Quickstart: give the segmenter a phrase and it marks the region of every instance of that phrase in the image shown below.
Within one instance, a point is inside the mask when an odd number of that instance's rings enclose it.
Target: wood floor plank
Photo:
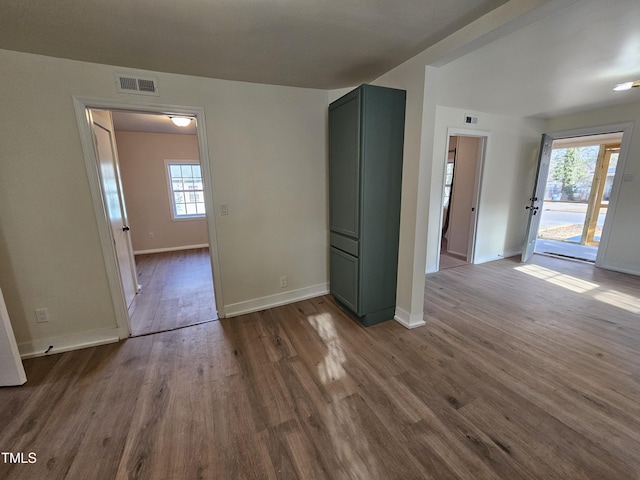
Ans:
[[[615,418],[609,417],[606,409],[581,395],[577,395],[569,390],[567,386],[557,381],[551,372],[538,371],[534,364],[526,368],[511,362],[504,362],[504,355],[495,354],[486,348],[479,353],[470,345],[463,348],[475,365],[498,364],[501,368],[493,369],[489,375],[503,385],[525,398],[530,399],[532,403],[561,420],[567,427],[578,431],[587,438],[597,442],[604,442],[605,435],[607,447],[613,453],[627,459],[632,465],[640,462],[640,451],[631,451],[623,446],[630,444],[637,444],[640,440],[640,433]],[[459,342],[463,339],[443,325],[442,341]],[[588,423],[583,420],[589,418]]]
[[[640,390],[640,385],[634,385],[627,381],[628,375],[616,369],[612,370],[610,365],[604,365],[601,358],[588,356],[577,350],[566,350],[559,345],[556,349],[550,341],[538,341],[534,338],[524,339],[499,331],[476,316],[461,321],[462,313],[455,318],[448,319],[447,324],[459,331],[464,327],[466,336],[480,342],[490,343],[497,355],[502,355],[521,365],[535,363],[539,370],[544,370],[546,378],[553,379],[558,383],[563,385],[568,384],[573,385],[572,392],[587,399],[597,398],[603,408],[609,407],[608,417],[618,416],[622,422],[636,427],[640,432],[640,424],[634,425],[640,417],[640,405],[637,401]],[[598,382],[593,381],[593,377],[598,378]]]
[[[91,422],[84,433],[84,437],[76,455],[84,461],[73,463],[68,474],[68,478],[80,478],[84,476],[88,478],[114,478],[120,462],[119,456],[124,448],[140,391],[148,363],[153,341],[147,338],[141,338],[113,347],[117,348],[109,365],[104,368],[109,370],[106,384],[101,396],[95,398],[92,407]],[[102,406],[108,404],[108,409]]]
[[[136,255],[136,264],[139,284],[141,288],[129,310],[130,322],[132,336],[136,336],[179,328],[217,319],[210,260],[208,247],[178,251]]]
[[[350,467],[351,471],[356,473],[355,478],[382,478],[395,479],[420,478],[424,476],[421,465],[401,447],[401,443],[392,437],[390,433],[378,419],[372,409],[361,395],[356,394],[332,403],[331,415],[325,415],[326,420],[331,422],[335,434],[334,441],[343,447],[347,462],[351,463]],[[364,430],[367,434],[363,435]]]
[[[269,453],[269,449],[262,436],[267,430],[257,431],[253,422],[253,409],[246,383],[241,375],[233,375],[217,380],[210,386],[214,399],[208,411],[213,420],[213,432],[210,432],[210,448],[214,448],[220,460],[216,467],[216,472],[210,478],[223,480],[232,478],[245,479],[272,479],[279,478],[274,469],[274,462]]]
[[[271,362],[262,342],[262,328],[259,324],[259,314],[251,314],[232,321],[231,328],[237,343],[238,360],[243,375],[253,380],[247,385],[247,390],[254,414],[253,417],[257,432],[278,425],[294,418],[293,402],[281,376],[278,367]]]
[[[259,433],[258,436],[260,443],[266,446],[274,472],[278,479],[297,479],[298,475],[291,453],[284,440],[282,432],[297,428],[297,422],[291,421],[274,427],[271,427]]]
[[[510,397],[499,398],[493,395],[494,402],[490,404],[482,399],[473,402],[460,410],[461,414],[490,438],[504,451],[520,464],[526,465],[535,478],[539,478],[546,471],[554,470],[561,478],[576,479],[594,477],[604,479],[638,478],[639,472],[605,450],[574,431],[565,427],[560,421],[535,408],[528,407],[527,411],[533,413],[526,416],[519,415],[513,406],[526,400],[520,398],[514,399],[514,395]]]
[[[179,344],[178,334],[171,336],[160,335],[153,338],[153,344],[149,362],[140,392],[141,401],[136,404],[131,427],[131,432],[123,449],[122,460],[118,468],[117,477],[121,478],[152,479],[154,472],[158,471],[162,472],[166,465],[166,459],[171,453],[171,446],[164,443],[175,436],[165,437],[163,421],[169,416],[172,390],[171,385],[175,370],[177,348]]]
[[[302,479],[307,478],[312,478],[332,480],[334,478],[330,472],[327,472],[319,457],[314,449],[305,432],[300,428],[288,430],[284,435],[284,443],[289,453],[298,478]]]
[[[41,392],[46,395],[38,400],[37,410],[26,409],[22,412],[31,414],[31,418],[16,419],[8,426],[19,425],[21,430],[12,433],[10,429],[3,429],[3,434],[11,435],[18,440],[5,451],[32,452],[37,453],[38,461],[33,466],[19,465],[9,465],[7,476],[11,475],[15,469],[15,478],[65,478],[73,465],[78,462],[81,447],[95,418],[94,411],[96,403],[102,402],[110,375],[99,366],[104,365],[105,358],[112,362],[112,353],[116,347],[110,344],[104,348],[92,348],[85,352],[73,352],[59,356],[55,365],[59,370],[59,381],[51,384],[44,378]],[[0,478],[5,478],[2,471],[7,465],[0,463]],[[52,438],[63,438],[65,442],[51,441]]]
[[[523,265],[509,259],[481,265],[466,265],[427,276],[425,286],[425,326],[409,331],[393,320],[365,329],[328,295],[265,311],[126,340],[120,343],[24,361],[28,379],[27,385],[0,389],[0,451],[37,453],[36,465],[0,462],[0,479],[226,479],[383,480],[391,479],[476,480],[616,480],[640,478],[640,278],[535,255],[531,264]],[[140,259],[146,291],[160,292],[170,284],[175,295],[164,298],[178,322],[207,310],[182,297],[199,276],[190,271],[198,260],[187,252]],[[172,319],[162,304],[139,298],[133,315],[150,315],[148,326]],[[184,271],[170,273],[167,260],[173,258]]]
[[[330,317],[322,317],[318,309],[325,305],[324,296],[315,306],[313,301],[305,301],[298,304],[298,308],[289,305],[274,309],[281,313],[279,322],[282,330],[284,330],[295,352],[304,352],[298,356],[312,374],[324,396],[329,399],[343,398],[356,392],[357,381],[346,373],[343,366],[345,360],[343,347],[340,343],[340,337],[328,327],[317,328],[317,325],[324,323],[329,324],[334,320]],[[307,315],[303,312],[312,312]]]

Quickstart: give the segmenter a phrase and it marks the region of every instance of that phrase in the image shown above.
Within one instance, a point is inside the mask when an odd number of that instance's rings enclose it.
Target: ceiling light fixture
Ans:
[[[193,119],[191,117],[181,116],[169,116],[169,117],[174,124],[179,127],[186,127],[190,124]]]
[[[640,87],[640,80],[636,80],[638,81],[631,81],[619,84],[616,85],[613,89],[613,91],[625,91],[631,89],[631,88]]]

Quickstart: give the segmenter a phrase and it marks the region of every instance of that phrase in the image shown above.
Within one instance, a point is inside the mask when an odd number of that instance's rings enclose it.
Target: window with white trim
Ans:
[[[205,216],[205,210],[203,184],[200,163],[191,161],[166,161],[170,197],[172,206],[172,218],[176,220],[182,219],[201,218]]]

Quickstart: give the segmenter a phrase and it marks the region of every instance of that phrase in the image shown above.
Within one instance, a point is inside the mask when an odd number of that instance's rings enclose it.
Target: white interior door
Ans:
[[[116,146],[110,111],[91,110],[91,120],[93,133],[99,165],[99,170],[105,209],[111,226],[122,286],[127,307],[130,306],[138,290],[134,258],[129,235],[130,228],[128,224],[125,205],[122,192]]]
[[[473,243],[476,214],[477,180],[478,167],[481,139],[477,137],[458,136],[457,139],[453,182],[450,205],[450,216],[448,242],[448,251],[465,257],[468,262],[472,259],[470,253]]]
[[[522,262],[526,262],[530,259],[534,252],[541,217],[540,208],[543,204],[546,185],[549,169],[553,140],[549,135],[543,134],[540,146],[538,164],[533,192],[530,203],[526,208],[528,211],[528,222],[522,256]]]
[[[17,346],[2,293],[0,289],[0,386],[9,386],[22,385],[27,381],[26,376]]]

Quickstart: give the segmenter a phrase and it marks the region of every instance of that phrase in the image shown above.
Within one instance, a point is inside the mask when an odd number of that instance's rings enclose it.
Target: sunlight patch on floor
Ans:
[[[590,282],[568,275],[559,273],[553,270],[537,265],[523,265],[521,266],[515,267],[515,270],[546,281],[577,293],[584,293],[590,291],[599,287],[600,285]]]
[[[628,311],[632,313],[640,314],[640,298],[613,290],[609,290],[607,291],[594,294],[594,298],[608,304]]]
[[[314,328],[325,344],[327,349],[327,353],[323,361],[317,365],[318,373],[323,384],[326,384],[344,377],[346,374],[342,365],[346,361],[346,357],[339,340],[331,315],[327,314],[321,314],[319,315],[310,315],[307,319],[310,325]]]

